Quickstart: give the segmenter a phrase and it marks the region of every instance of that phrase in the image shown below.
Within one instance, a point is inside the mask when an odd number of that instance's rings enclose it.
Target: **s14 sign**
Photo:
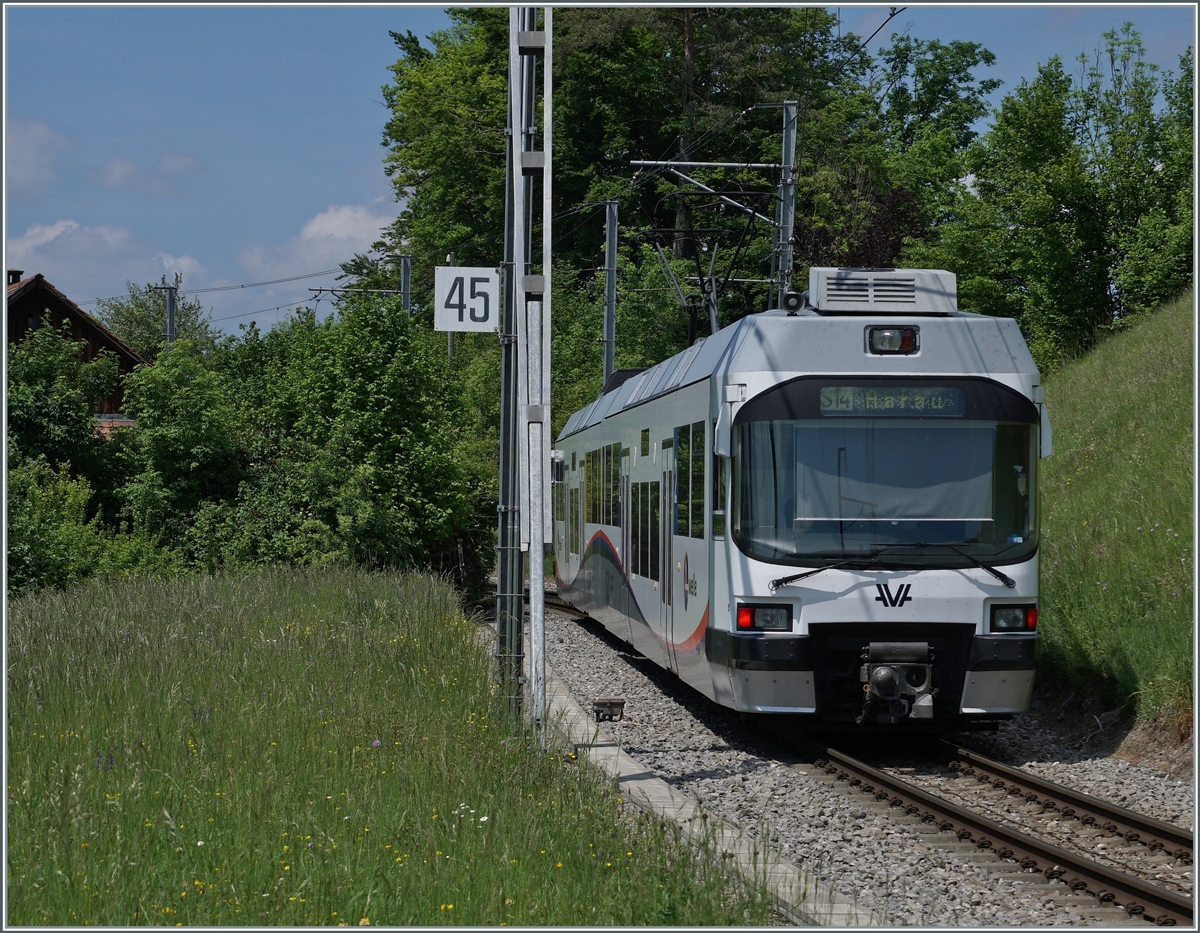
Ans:
[[[435,268],[435,306],[434,329],[438,331],[465,331],[494,332],[498,330],[501,313],[499,271],[495,268],[449,267],[440,266]]]

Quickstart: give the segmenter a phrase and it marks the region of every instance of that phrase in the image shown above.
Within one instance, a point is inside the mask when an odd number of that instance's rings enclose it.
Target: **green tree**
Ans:
[[[154,366],[140,366],[126,378],[126,410],[136,421],[130,453],[141,467],[121,489],[131,519],[155,533],[162,533],[168,543],[176,543],[203,502],[228,501],[234,498],[245,467],[238,422],[227,379],[205,366],[199,345],[190,340],[181,340],[162,350]]]
[[[166,345],[167,321],[167,295],[161,289],[169,284],[164,273],[158,286],[147,284],[144,289],[131,282],[126,283],[128,295],[121,298],[101,299],[97,304],[95,315],[102,323],[144,359],[153,363]],[[175,339],[191,340],[205,353],[210,352],[215,345],[216,338],[200,301],[180,293],[177,297],[175,312]],[[183,281],[181,273],[175,273],[172,284],[178,289]]]
[[[69,328],[65,323],[61,333],[48,326],[35,329],[24,341],[8,344],[7,366],[8,437],[28,458],[44,458],[53,468],[63,467],[94,482],[103,481],[104,442],[98,434],[94,415],[102,399],[112,392],[118,377],[118,360],[110,353],[102,351],[93,361],[85,362],[86,344],[70,340]]]
[[[1040,367],[1049,367],[1089,346],[1100,328],[1112,320],[1113,306],[1108,287],[1109,251],[1101,196],[1073,130],[1070,109],[1071,80],[1054,57],[1032,82],[1024,82],[1004,99],[993,128],[972,146],[965,157],[969,177],[960,182],[956,218],[940,225],[926,241],[909,241],[903,257],[905,265],[944,267],[957,273],[960,308],[1017,319]]]
[[[450,9],[451,28],[432,34],[433,53],[423,47],[412,33],[392,35],[403,55],[391,69],[395,79],[382,90],[391,115],[383,130],[383,142],[389,149],[383,167],[404,207],[385,237],[393,251],[413,254],[414,289],[432,292],[433,270],[451,250],[457,251],[457,262],[464,265],[495,265],[501,257],[502,246],[507,97],[508,10],[501,8]]]
[[[953,218],[959,200],[958,180],[967,174],[963,154],[977,136],[974,124],[993,110],[985,97],[1001,85],[999,79],[975,79],[973,72],[981,66],[993,66],[996,57],[980,44],[955,40],[948,43],[893,34],[891,45],[880,52],[881,71],[872,81],[883,104],[883,125],[888,137],[887,172],[895,193],[909,194],[907,223],[896,224],[896,236],[921,236],[926,229]]]
[[[340,303],[337,312],[319,323],[307,309],[265,335],[252,328],[221,345],[213,364],[236,390],[237,420],[247,431],[247,467],[236,502],[202,506],[187,546],[200,564],[271,562],[323,563],[338,559],[371,566],[421,566],[458,575],[460,543],[466,584],[484,580],[495,556],[491,549],[495,518],[494,449],[470,433],[463,373],[447,359],[445,337],[399,311],[399,298],[357,294]]]
[[[914,144],[918,136],[945,131],[951,132],[954,149],[962,149],[977,137],[973,124],[991,111],[986,96],[1002,85],[998,79],[984,79],[977,82],[971,71],[981,65],[993,66],[996,57],[980,44],[956,40],[946,43],[935,40],[914,39],[906,35],[893,35],[891,45],[880,52],[883,75],[877,80],[884,85],[885,123],[894,148],[906,148]]]
[[[1117,287],[1118,309],[1123,312],[1146,310],[1175,295],[1190,282],[1192,259],[1192,50],[1181,57],[1179,74],[1160,77],[1157,66],[1146,61],[1141,37],[1128,22],[1119,30],[1108,31],[1090,63],[1084,55],[1079,60],[1082,72],[1074,92],[1074,104],[1089,167],[1098,182],[1108,221],[1107,235],[1112,248],[1111,276]],[[1160,93],[1167,101],[1164,109],[1155,107]]]
[[[101,560],[106,542],[97,517],[88,518],[91,489],[86,479],[71,475],[65,464],[53,468],[42,456],[26,459],[10,438],[8,451],[7,490],[7,582],[9,594],[25,589],[47,586],[64,586],[92,574]]]

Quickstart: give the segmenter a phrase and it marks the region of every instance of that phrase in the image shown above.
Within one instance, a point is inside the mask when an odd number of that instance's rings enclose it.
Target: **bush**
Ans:
[[[92,574],[100,562],[105,543],[96,518],[87,519],[87,509],[92,490],[85,479],[71,476],[65,464],[54,469],[44,458],[23,461],[10,438],[7,498],[7,567],[9,592],[45,586],[63,586]]]

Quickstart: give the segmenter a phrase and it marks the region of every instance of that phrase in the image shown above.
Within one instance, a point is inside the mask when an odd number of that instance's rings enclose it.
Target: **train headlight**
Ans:
[[[792,627],[792,613],[790,605],[782,605],[752,606],[739,604],[737,608],[736,621],[738,630],[745,631],[757,630],[762,631],[790,631]]]
[[[1037,605],[994,605],[991,610],[991,632],[1010,631],[1032,631],[1036,629],[1037,623]]]
[[[872,327],[868,329],[868,347],[870,352],[874,354],[908,354],[915,353],[919,348],[919,327]]]

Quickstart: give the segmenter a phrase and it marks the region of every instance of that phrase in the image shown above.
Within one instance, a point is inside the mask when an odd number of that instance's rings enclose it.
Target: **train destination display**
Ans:
[[[965,394],[962,388],[897,386],[877,387],[849,386],[823,386],[820,392],[820,411],[822,416],[918,416],[963,417],[965,413]]]

